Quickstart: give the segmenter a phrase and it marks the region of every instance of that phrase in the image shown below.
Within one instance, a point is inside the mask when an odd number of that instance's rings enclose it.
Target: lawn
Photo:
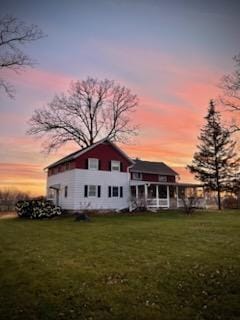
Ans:
[[[198,213],[190,218],[175,212],[165,212],[151,215],[94,217],[91,222],[77,222],[71,217],[47,221],[29,221],[16,218],[0,218],[0,319],[105,319],[134,319],[183,320],[218,319],[229,320],[240,319],[240,211],[227,211],[223,213]]]

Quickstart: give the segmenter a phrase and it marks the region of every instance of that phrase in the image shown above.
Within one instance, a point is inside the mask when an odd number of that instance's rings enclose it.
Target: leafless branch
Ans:
[[[11,71],[19,72],[23,69],[30,66],[31,68],[35,63],[35,61],[22,51],[22,47],[28,43],[39,39],[45,36],[43,33],[36,25],[26,25],[24,22],[20,21],[16,18],[9,15],[7,15],[0,18],[0,72],[4,69],[13,70]],[[0,79],[0,89],[4,89],[8,96],[12,98],[14,95],[13,87],[4,79]]]
[[[3,80],[4,79],[0,79],[0,88],[2,88],[10,98],[14,98],[15,94],[15,90],[13,86],[8,82]]]
[[[222,79],[220,84],[220,88],[223,90],[223,94],[220,98],[220,101],[226,106],[227,110],[231,111],[232,112],[240,112],[240,54],[234,57],[235,65],[235,71],[231,74],[225,75]],[[235,124],[233,130],[236,131],[240,131],[240,125]]]
[[[100,80],[92,78],[87,78],[87,80],[72,82],[67,95],[63,94],[57,95],[46,107],[35,110],[33,115],[30,120],[30,127],[28,134],[47,138],[43,148],[49,152],[60,147],[67,142],[72,141],[76,143],[81,147],[89,146],[98,140],[107,137],[109,140],[116,141],[126,142],[129,136],[137,134],[137,127],[131,124],[131,113],[134,112],[138,104],[138,98],[128,88],[121,86],[110,80]]]

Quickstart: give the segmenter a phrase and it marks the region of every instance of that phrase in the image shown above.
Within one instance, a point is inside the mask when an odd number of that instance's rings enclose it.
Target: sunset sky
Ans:
[[[26,135],[27,123],[34,109],[43,106],[53,98],[56,93],[67,92],[71,80],[82,80],[88,76],[113,79],[129,88],[139,96],[140,104],[133,118],[141,127],[139,135],[132,144],[121,146],[130,156],[148,160],[163,161],[172,166],[182,175],[181,181],[192,181],[191,175],[184,173],[184,168],[191,160],[196,147],[197,138],[210,98],[217,98],[220,92],[218,87],[221,77],[233,70],[232,57],[240,51],[240,1],[193,1],[172,0],[168,1],[139,0],[51,1],[1,1],[1,15],[7,13],[15,16],[29,24],[37,24],[48,36],[25,47],[26,52],[39,63],[33,68],[19,74],[1,71],[1,75],[16,87],[16,99],[9,99],[1,90],[0,95],[0,188],[12,187],[29,191],[33,194],[43,194],[45,190],[45,175],[43,168],[57,159],[77,149],[77,145],[67,145],[54,154],[46,155],[41,152],[41,141]],[[231,117],[223,111],[223,118]]]

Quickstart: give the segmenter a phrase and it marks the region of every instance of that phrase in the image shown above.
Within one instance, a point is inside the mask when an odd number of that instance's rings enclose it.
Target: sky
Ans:
[[[35,109],[44,106],[53,99],[54,95],[68,90],[71,81],[86,79],[89,76],[101,79],[108,78],[128,87],[139,96],[139,105],[132,119],[141,126],[139,134],[132,143],[119,146],[132,157],[138,157],[145,160],[163,161],[174,168],[181,176],[181,182],[193,181],[193,177],[184,169],[191,160],[196,149],[197,137],[204,120],[210,98],[217,99],[220,93],[219,84],[221,78],[224,74],[232,72],[234,67],[232,57],[240,51],[240,2],[215,0],[190,1],[176,0],[163,1],[145,0],[119,1],[115,0],[63,1],[59,0],[47,1],[12,1],[1,1],[1,15],[10,14],[29,24],[37,24],[47,36],[28,45],[23,50],[38,62],[33,69],[26,70],[20,74],[12,72],[0,71],[0,75],[13,84],[16,90],[15,99],[9,99],[1,90],[0,95],[0,188],[18,188],[36,195],[44,194],[46,177],[43,168],[54,161],[78,149],[77,145],[66,145],[53,154],[48,155],[42,152],[41,140],[26,135],[29,119]],[[230,115],[223,109],[223,119],[229,120]]]

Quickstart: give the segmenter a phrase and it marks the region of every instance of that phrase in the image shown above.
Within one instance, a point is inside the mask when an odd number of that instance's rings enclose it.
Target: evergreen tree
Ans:
[[[195,175],[195,178],[203,183],[207,190],[216,191],[217,193],[218,205],[218,209],[221,209],[221,191],[227,191],[233,179],[236,175],[236,171],[239,164],[239,159],[236,159],[236,154],[234,150],[236,142],[231,139],[231,134],[229,130],[222,126],[220,113],[216,111],[214,102],[211,100],[209,105],[207,117],[205,117],[206,123],[201,130],[200,136],[198,138],[201,143],[197,146],[198,150],[194,155],[191,164],[186,167],[189,171]]]

